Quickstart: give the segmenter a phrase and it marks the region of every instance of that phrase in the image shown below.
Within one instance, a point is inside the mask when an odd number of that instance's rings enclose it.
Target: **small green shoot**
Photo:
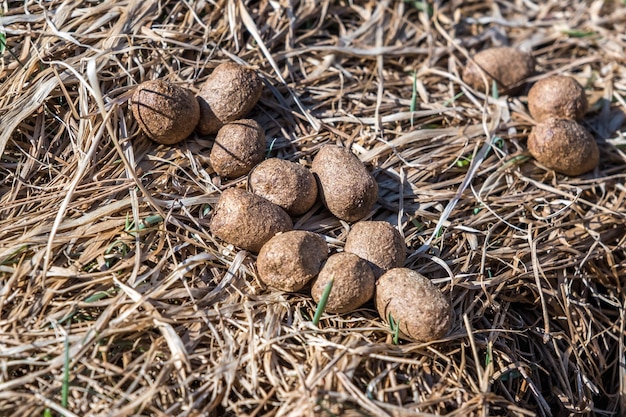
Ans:
[[[6,33],[2,31],[0,31],[0,55],[1,57],[4,53],[6,49],[7,40],[6,39]],[[4,13],[0,12],[0,16],[3,16],[3,14]]]
[[[471,162],[472,158],[470,157],[462,157],[456,161],[456,166],[460,168],[465,168],[469,166]]]
[[[72,310],[65,316],[61,318],[58,322],[59,325],[61,325],[69,321],[76,315],[77,311],[77,309],[76,308],[72,308]]]
[[[6,32],[2,31],[0,31],[0,58],[4,53],[4,52],[8,51],[8,52],[22,68],[25,68],[25,65],[21,62],[19,58],[11,49],[7,49],[7,37]],[[0,12],[0,16],[4,16],[1,10]],[[46,105],[44,105],[44,108],[46,108]],[[41,63],[40,66],[42,65]]]
[[[43,417],[52,417],[51,409],[47,408],[44,410]]]
[[[0,32],[0,56],[4,54],[6,47],[6,35],[4,32]]]
[[[102,299],[107,298],[113,295],[117,292],[117,289],[113,287],[106,291],[99,291],[84,299],[83,301],[87,303],[90,303],[98,301]]]
[[[504,163],[502,167],[503,169],[513,165],[520,164],[530,159],[531,158],[527,155],[518,155],[513,157]]]
[[[125,221],[125,226],[124,230],[128,232],[129,231],[131,230],[133,223],[130,219],[130,217],[129,213],[127,213]]]
[[[4,258],[0,258],[0,265],[10,265],[16,263],[18,260],[19,255],[20,255],[28,249],[28,245],[22,245],[13,252],[9,254]]]
[[[106,248],[104,256],[106,269],[111,269],[120,259],[126,257],[130,251],[130,247],[126,243],[121,240],[116,240]]]
[[[499,93],[497,84],[496,80],[492,80],[492,96],[494,99],[498,99],[499,97]]]
[[[266,154],[266,158],[269,158],[275,144],[278,139],[279,138],[274,138],[270,144],[269,148],[268,149]]]
[[[415,218],[411,220],[412,224],[416,227],[416,231],[418,232],[424,229],[424,225],[425,224],[419,221]]]
[[[124,231],[133,236],[136,236],[136,233],[143,230],[155,225],[163,221],[163,217],[160,215],[155,215],[149,216],[142,220],[140,220],[139,224],[136,228],[133,220],[131,222],[129,216],[127,215]]]
[[[67,408],[68,404],[69,390],[69,372],[70,356],[69,341],[69,337],[70,336],[66,335],[64,343],[64,361],[63,378],[61,395],[62,395],[61,402],[62,408]]]
[[[488,342],[485,358],[485,367],[489,366],[491,364],[492,360],[492,346],[491,341],[489,344]]]
[[[115,241],[109,245],[105,251],[105,255],[109,255],[115,251],[116,253],[120,253],[125,256],[127,255],[130,249],[128,245],[124,242],[120,240]]]
[[[426,1],[427,0],[422,0],[420,7],[418,7],[418,9],[426,14],[429,19],[434,14],[434,10],[433,6]]]
[[[82,269],[84,271],[89,273],[94,272],[99,270],[100,265],[98,261],[96,260],[94,260],[85,265]]]
[[[315,313],[313,319],[313,325],[318,327],[319,322],[324,311],[330,295],[334,282],[334,278],[329,281],[324,290],[321,297],[319,302]]]
[[[395,322],[390,312],[388,316],[388,320],[390,325],[391,330],[393,334],[393,344],[397,345],[399,342],[399,322]]]
[[[150,216],[146,217],[142,222],[141,220],[138,228],[140,231],[157,224],[163,221],[164,220],[162,216],[160,215],[152,215],[154,216]]]
[[[458,99],[464,95],[464,92],[460,92],[450,99],[446,100],[443,104],[444,107],[446,107],[451,104],[456,102]]]
[[[410,105],[411,119],[411,127],[413,127],[414,123],[414,114],[413,114],[416,108],[417,100],[417,84],[416,71],[413,71],[412,97]]]
[[[109,295],[108,293],[103,291],[99,291],[83,300],[84,302],[89,303],[95,302],[108,297]]]
[[[433,7],[425,0],[405,0],[405,2],[410,4],[415,8],[420,11],[424,13],[426,13],[429,18],[433,15],[434,11]]]
[[[475,207],[473,210],[473,214],[476,215],[483,209],[480,207]]]
[[[597,32],[593,31],[573,30],[562,30],[561,32],[569,37],[574,38],[582,38],[589,37],[593,36],[597,34]]]

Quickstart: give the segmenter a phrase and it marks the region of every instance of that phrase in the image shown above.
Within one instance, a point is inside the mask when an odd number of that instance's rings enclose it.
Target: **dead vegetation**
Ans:
[[[621,0],[557,2],[506,1],[242,1],[3,1],[0,33],[7,36],[0,60],[0,415],[291,416],[315,415],[472,416],[606,416],[626,413],[625,296],[622,280],[626,270],[625,235],[626,6]],[[306,293],[288,294],[265,289],[256,278],[253,255],[224,245],[208,233],[208,221],[221,189],[246,183],[244,178],[222,183],[207,163],[213,137],[196,135],[173,147],[158,145],[141,135],[126,104],[137,83],[159,77],[197,89],[218,63],[230,60],[252,66],[262,75],[266,90],[252,115],[266,130],[269,156],[309,162],[323,143],[347,145],[371,167],[381,189],[373,218],[397,222],[410,250],[406,265],[432,279],[453,301],[454,327],[445,339],[430,344],[393,343],[393,335],[370,304],[352,314],[323,316],[318,329],[310,323],[316,307]],[[601,163],[598,169],[581,177],[565,177],[539,166],[526,152],[526,138],[532,125],[524,97],[489,97],[464,85],[459,77],[469,55],[488,46],[511,45],[533,52],[541,74],[571,74],[585,87],[591,107],[583,123],[599,141]],[[296,222],[296,228],[323,233],[341,249],[348,229],[318,206]]]

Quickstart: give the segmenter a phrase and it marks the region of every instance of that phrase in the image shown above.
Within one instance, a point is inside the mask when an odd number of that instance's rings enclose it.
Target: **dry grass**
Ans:
[[[0,415],[33,416],[57,415],[244,416],[365,415],[422,416],[604,416],[626,414],[625,300],[626,133],[626,7],[623,1],[532,2],[527,0],[479,1],[378,1],[137,1],[4,1],[0,27],[8,42],[0,60]],[[392,343],[392,334],[370,304],[350,315],[325,315],[318,330],[309,323],[316,308],[307,294],[284,294],[264,288],[255,277],[254,256],[217,242],[207,231],[207,221],[220,190],[246,181],[219,182],[206,161],[212,138],[193,136],[177,147],[158,146],[141,135],[125,103],[139,81],[160,77],[197,88],[218,63],[227,60],[249,64],[261,73],[267,88],[253,115],[266,129],[269,155],[308,163],[322,144],[333,141],[349,146],[372,168],[382,191],[373,217],[398,224],[412,253],[406,265],[430,276],[453,301],[456,321],[448,338],[431,344]],[[526,155],[525,140],[532,123],[522,97],[497,99],[468,88],[459,78],[468,55],[479,49],[506,43],[533,51],[542,73],[572,74],[585,86],[593,106],[584,123],[599,140],[602,164],[595,172],[569,179],[541,167]],[[297,221],[297,227],[326,234],[340,249],[348,229],[319,206]],[[417,106],[410,113],[414,90]]]

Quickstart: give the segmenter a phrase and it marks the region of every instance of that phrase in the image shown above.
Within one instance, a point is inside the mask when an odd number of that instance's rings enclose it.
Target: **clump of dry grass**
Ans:
[[[7,40],[0,66],[0,414],[39,416],[48,410],[57,415],[283,415],[509,416],[618,415],[626,412],[624,337],[625,206],[626,8],[618,0],[539,4],[526,1],[474,2],[443,1],[319,2],[218,1],[214,2],[139,1],[4,2],[0,28]],[[318,329],[310,324],[315,307],[307,294],[286,294],[264,289],[255,276],[254,257],[217,242],[207,231],[207,222],[220,191],[243,181],[219,182],[206,161],[212,138],[195,136],[176,147],[157,146],[141,135],[125,104],[135,84],[158,77],[196,88],[219,62],[231,60],[255,67],[263,77],[267,90],[252,116],[266,128],[269,156],[309,162],[323,143],[335,142],[350,146],[371,167],[382,191],[373,218],[397,222],[411,251],[406,265],[432,278],[452,300],[456,322],[450,335],[434,344],[393,343],[393,335],[369,304],[352,314],[324,316]],[[533,51],[543,74],[563,73],[575,76],[585,87],[593,105],[584,123],[600,141],[601,166],[591,174],[569,179],[542,168],[529,158],[524,143],[532,123],[522,97],[489,98],[464,86],[459,75],[468,56],[478,49],[503,43]],[[298,228],[322,233],[341,248],[347,229],[319,206],[296,223]]]

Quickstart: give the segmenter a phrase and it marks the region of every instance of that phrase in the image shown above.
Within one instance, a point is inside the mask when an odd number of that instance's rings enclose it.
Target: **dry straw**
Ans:
[[[626,414],[625,322],[626,126],[626,6],[619,0],[583,2],[339,1],[51,1],[1,2],[0,91],[0,415],[155,416],[358,416],[604,416]],[[264,288],[255,277],[254,257],[215,240],[208,232],[208,220],[221,190],[245,181],[219,182],[207,162],[212,138],[194,136],[174,147],[158,146],[141,135],[126,105],[137,83],[158,77],[196,89],[218,63],[229,60],[250,65],[262,75],[267,90],[251,115],[266,129],[269,156],[309,163],[323,143],[348,145],[372,170],[381,188],[373,219],[396,222],[410,250],[406,265],[433,279],[453,303],[455,324],[444,340],[426,344],[398,341],[370,304],[346,315],[323,314],[317,328],[311,322],[316,307],[306,293],[287,294]],[[532,125],[523,96],[495,98],[469,88],[460,79],[461,70],[473,52],[503,43],[532,51],[543,74],[572,74],[585,88],[592,106],[583,123],[598,139],[602,160],[598,169],[581,177],[558,176],[529,159],[525,140]],[[348,227],[317,206],[297,222],[298,228],[322,233],[333,248],[341,249]]]

